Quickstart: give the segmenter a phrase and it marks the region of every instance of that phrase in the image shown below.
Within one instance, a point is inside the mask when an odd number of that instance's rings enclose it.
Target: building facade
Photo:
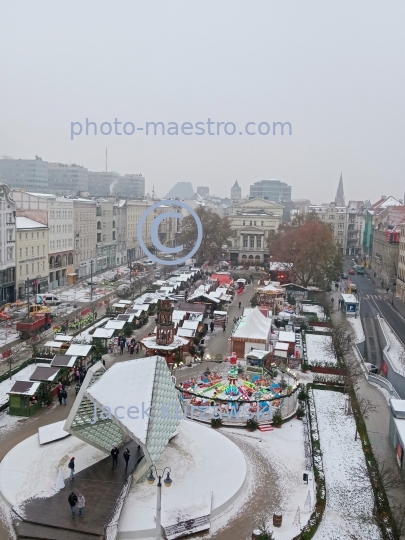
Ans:
[[[35,160],[5,158],[0,160],[0,182],[6,183],[13,189],[24,189],[36,193],[48,193],[48,164],[40,158],[36,156]]]
[[[319,205],[312,205],[309,207],[309,211],[315,213],[321,221],[329,225],[333,233],[335,239],[342,253],[346,253],[347,229],[347,210],[346,206],[337,206],[335,202],[334,203]]]
[[[400,227],[400,241],[398,251],[398,270],[396,284],[396,294],[400,299],[401,301],[405,302],[405,222]]]
[[[33,294],[48,292],[49,268],[48,259],[49,231],[47,225],[24,216],[16,216],[16,297],[21,300],[26,299],[27,294]]]
[[[76,196],[80,193],[88,193],[88,170],[85,168],[75,164],[70,165],[59,163],[48,163],[48,192],[60,195]]]
[[[283,205],[291,201],[291,194],[292,188],[287,184],[279,180],[263,180],[256,182],[250,186],[250,198],[259,198],[281,204]]]
[[[365,212],[364,201],[349,201],[347,208],[347,225],[346,248],[346,255],[360,255],[362,252],[362,245],[365,222]]]
[[[241,188],[239,185],[237,180],[235,180],[235,182],[231,189],[231,201],[234,203],[238,203],[240,200],[241,202],[242,196]]]
[[[15,301],[15,277],[16,255],[16,204],[12,199],[10,193],[10,187],[6,184],[0,183],[0,306],[5,303]]]
[[[116,196],[120,198],[131,199],[143,199],[145,195],[145,178],[140,174],[128,174],[119,177],[111,186],[111,195]]]
[[[282,221],[283,213],[283,206],[263,199],[255,198],[235,204],[234,204],[232,213],[228,217],[232,228],[235,232],[235,237],[231,239],[233,245],[229,248],[230,258],[233,265],[242,264],[252,266],[261,266],[268,262],[269,250],[268,251],[267,241],[270,231],[277,231]]]
[[[95,272],[94,259],[96,255],[96,201],[88,199],[78,198],[73,200],[74,236],[74,256],[75,273],[78,278],[90,276],[92,271]]]
[[[117,201],[113,205],[113,214],[115,222],[116,254],[116,262],[117,266],[127,264],[127,248],[126,244],[127,238],[127,201],[122,199]]]
[[[114,213],[114,206],[112,202],[103,198],[97,199],[96,212],[96,263],[94,268],[96,272],[116,267],[116,249],[117,245],[116,234],[116,223]]]
[[[126,243],[127,247],[127,262],[134,262],[145,255],[139,243],[138,236],[138,226],[141,218],[145,211],[149,209],[153,202],[143,201],[137,201],[129,200],[127,203],[127,224],[126,229],[127,235],[127,239]],[[151,226],[155,217],[152,211],[148,216],[144,225],[142,233],[142,237],[147,247],[152,245],[150,239]]]

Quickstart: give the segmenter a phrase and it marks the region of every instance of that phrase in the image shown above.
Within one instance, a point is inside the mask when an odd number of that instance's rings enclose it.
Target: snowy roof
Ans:
[[[280,350],[287,351],[290,344],[282,342],[277,342],[275,346],[275,350]]]
[[[187,321],[184,321],[182,328],[186,328],[195,330],[198,328],[199,322],[200,321],[185,320]]]
[[[115,331],[115,329],[113,328],[97,328],[93,335],[94,338],[111,338],[113,335]]]
[[[57,440],[62,439],[70,435],[70,434],[63,429],[65,423],[65,419],[61,421],[57,422],[43,426],[38,428],[38,436],[40,445],[50,443],[48,442],[53,442]]]
[[[296,334],[293,332],[280,331],[279,334],[279,341],[284,342],[289,342],[287,343],[293,342],[295,343]]]
[[[109,321],[108,321],[104,328],[107,329],[116,329],[120,330],[125,326],[126,322],[125,320],[111,320]]]
[[[358,302],[358,300],[355,295],[351,294],[343,294],[342,292],[341,296],[344,302],[347,303],[353,303],[357,304]]]
[[[184,345],[188,344],[188,340],[180,336],[176,335],[173,341],[170,345],[161,345],[157,344],[156,340],[156,336],[149,336],[143,339],[142,338],[142,343],[148,348],[159,350],[173,350]]]
[[[391,398],[390,401],[391,409],[396,417],[398,412],[399,414],[397,415],[401,418],[404,418],[405,410],[405,400]]]
[[[26,217],[16,217],[16,228],[19,229],[34,229],[41,228],[45,229],[49,228],[47,226],[43,224]]]
[[[275,294],[280,293],[284,293],[284,289],[277,287],[271,284],[270,284],[263,287],[259,287],[255,290],[258,292],[261,293],[273,293]]]
[[[66,355],[77,356],[87,356],[91,350],[92,349],[92,345],[75,344],[72,344],[66,352]]]
[[[110,407],[113,422],[116,424],[134,440],[145,446],[153,463],[156,461],[175,432],[180,421],[174,414],[166,415],[162,412],[164,406],[173,407],[172,412],[176,406],[180,407],[177,391],[175,388],[165,359],[159,356],[154,356],[122,362],[115,364],[87,389],[85,394],[91,401],[96,402],[102,407]]]
[[[190,338],[194,337],[195,333],[195,330],[190,328],[179,328],[176,335],[179,336]]]
[[[59,341],[47,341],[44,345],[44,347],[56,348],[60,348],[63,346],[63,342]]]
[[[63,367],[73,367],[77,359],[77,356],[63,355],[55,355],[50,365],[52,366]]]
[[[241,338],[262,339],[267,340],[271,332],[271,320],[264,316],[259,309],[260,308],[255,307],[244,317],[235,331],[232,337]]]
[[[30,376],[30,380],[33,381],[54,381],[57,376],[58,375],[60,370],[59,367],[54,367],[50,366],[44,367],[45,366],[41,366],[36,368],[32,375]]]
[[[252,349],[252,350],[244,356],[247,358],[256,358],[261,359],[268,355],[270,352],[270,351],[258,349]]]
[[[121,304],[132,305],[132,301],[126,300],[120,300],[119,303]]]
[[[68,335],[58,334],[54,336],[54,340],[57,341],[66,342],[70,342],[73,340],[74,336]]]
[[[26,395],[30,396],[35,395],[39,388],[41,384],[41,382],[24,381],[16,381],[8,393]]]

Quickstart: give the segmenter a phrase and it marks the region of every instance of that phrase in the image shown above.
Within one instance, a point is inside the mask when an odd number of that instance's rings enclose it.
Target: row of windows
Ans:
[[[14,248],[12,247],[7,247],[6,251],[4,252],[6,256],[6,261],[9,261],[14,259]],[[2,250],[0,247],[0,261],[3,261],[2,256]]]
[[[19,269],[20,271],[20,276],[26,275],[28,276],[30,272],[30,264],[25,264],[27,265],[20,265]],[[40,271],[41,266],[43,271],[45,270],[45,261],[41,262],[43,263],[37,262],[37,272],[41,272]],[[35,272],[35,263],[31,263],[31,270],[31,274]]]
[[[65,224],[61,225],[51,225],[49,229],[51,234],[70,233],[72,232],[73,228],[72,224]]]
[[[65,239],[59,239],[55,241],[55,240],[50,241],[50,248],[51,250],[55,249],[68,247],[72,247],[73,241],[72,243],[72,238],[67,238],[69,239],[63,238]]]
[[[20,260],[23,256],[23,248],[20,248],[19,250],[19,254]],[[33,245],[31,248],[31,256],[34,256],[35,254],[35,248]],[[29,255],[29,249],[27,246],[25,249],[25,257],[28,257]],[[36,254],[39,255],[40,255],[40,246],[36,246]],[[42,254],[45,254],[45,247],[43,244],[42,249]]]
[[[19,240],[22,240],[22,235],[25,234],[25,239],[28,239],[28,234],[30,233],[20,233],[19,236]],[[37,232],[36,234],[36,238],[40,238],[40,232]],[[34,234],[32,231],[30,238],[32,239],[34,238]],[[43,230],[42,234],[42,238],[46,237],[45,236],[45,232]]]
[[[73,216],[73,210],[51,210],[50,212],[50,216],[51,220],[53,218],[61,219],[59,218],[72,218]]]

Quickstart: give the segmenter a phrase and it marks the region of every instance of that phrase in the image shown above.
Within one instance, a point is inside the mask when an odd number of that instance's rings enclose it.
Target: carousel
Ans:
[[[259,407],[263,411],[267,411],[273,408],[281,408],[288,399],[292,398],[299,386],[298,377],[288,369],[279,378],[271,376],[271,371],[265,371],[261,368],[257,368],[249,366],[243,367],[239,364],[237,355],[233,352],[229,359],[229,370],[222,373],[218,372],[211,373],[207,370],[200,375],[175,385],[181,393],[184,405],[192,406],[197,409],[218,406],[225,409],[238,408],[238,404],[242,406],[247,405],[250,412],[256,412]]]

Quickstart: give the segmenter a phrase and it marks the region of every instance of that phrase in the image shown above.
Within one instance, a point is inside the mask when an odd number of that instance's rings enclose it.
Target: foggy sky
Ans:
[[[208,185],[213,193],[228,195],[236,178],[246,196],[250,183],[272,177],[293,185],[293,198],[308,198],[314,203],[328,202],[334,198],[341,170],[347,199],[378,199],[381,194],[404,197],[405,88],[404,59],[405,43],[405,5],[402,1],[345,0],[337,3],[309,0],[284,2],[267,0],[115,1],[86,0],[18,2],[2,1],[0,8],[0,80],[0,155],[31,159],[36,154],[49,161],[79,163],[93,170],[105,170],[105,149],[108,145],[108,169],[123,173],[143,173],[148,187],[162,197],[176,181],[189,181],[195,186]],[[195,136],[146,136],[140,132],[133,136],[83,136],[70,140],[70,121],[84,122],[86,117],[98,123],[118,120],[143,125],[147,121],[178,122],[234,122],[239,128],[249,122],[291,122],[292,136]]]

